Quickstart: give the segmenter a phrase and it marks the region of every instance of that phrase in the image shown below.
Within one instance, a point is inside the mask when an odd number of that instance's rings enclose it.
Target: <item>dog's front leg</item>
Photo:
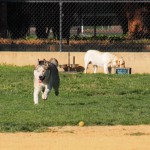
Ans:
[[[52,88],[53,87],[46,87],[44,93],[42,94],[42,98],[43,100],[47,100],[48,95]]]
[[[88,64],[89,63],[85,62],[85,68],[84,73],[87,73]]]
[[[95,64],[93,67],[94,69],[94,73],[97,73],[97,66]]]
[[[104,65],[104,73],[107,74],[109,73],[108,68],[108,66],[106,65]]]
[[[34,88],[34,104],[38,104],[39,95],[40,89],[38,88]]]
[[[108,67],[108,73],[111,74],[111,72],[112,68],[110,67]]]

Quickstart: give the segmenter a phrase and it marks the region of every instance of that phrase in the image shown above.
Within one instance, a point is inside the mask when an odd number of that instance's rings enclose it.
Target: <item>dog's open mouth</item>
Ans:
[[[39,76],[39,83],[42,83],[45,78],[45,76]]]
[[[39,83],[42,83],[44,81],[40,80],[39,79]]]

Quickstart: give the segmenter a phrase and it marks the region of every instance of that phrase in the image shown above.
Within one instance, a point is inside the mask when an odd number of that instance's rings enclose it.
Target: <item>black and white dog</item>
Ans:
[[[52,89],[53,88],[55,92],[55,95],[58,96],[59,92],[59,86],[60,82],[58,68],[57,70],[58,62],[55,58],[53,58],[49,60],[51,61],[46,61],[45,59],[41,60],[38,59],[38,62],[35,67],[34,72],[34,104],[38,104],[39,100],[39,96],[40,90],[42,93],[42,99],[45,100],[47,99],[48,95]]]

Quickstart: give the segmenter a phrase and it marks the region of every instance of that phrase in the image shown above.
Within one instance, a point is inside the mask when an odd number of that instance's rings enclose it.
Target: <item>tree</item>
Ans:
[[[8,11],[7,10],[8,17],[8,21],[7,19],[8,25],[8,29],[10,33],[12,39],[13,37],[13,39],[24,38],[26,36],[29,26],[30,26],[31,18],[30,12],[28,11],[26,11],[27,6],[29,11],[30,9],[31,9],[27,3],[8,3],[7,5]]]
[[[150,13],[149,12],[150,4],[148,3],[126,3],[124,8],[126,17],[127,17],[128,23],[128,38],[138,39],[141,38],[150,38],[150,30],[149,17]]]
[[[128,32],[128,22],[125,11],[124,6],[125,8],[125,3],[115,3],[114,7],[113,7],[117,17],[118,21],[118,22],[122,28],[123,32],[123,34],[127,34]]]
[[[5,38],[7,37],[7,4],[5,3],[0,3],[0,37]]]

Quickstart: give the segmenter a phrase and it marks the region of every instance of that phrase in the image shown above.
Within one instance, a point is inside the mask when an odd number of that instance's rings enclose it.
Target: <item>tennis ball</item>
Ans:
[[[80,127],[83,127],[85,125],[84,121],[80,121],[79,124]]]

